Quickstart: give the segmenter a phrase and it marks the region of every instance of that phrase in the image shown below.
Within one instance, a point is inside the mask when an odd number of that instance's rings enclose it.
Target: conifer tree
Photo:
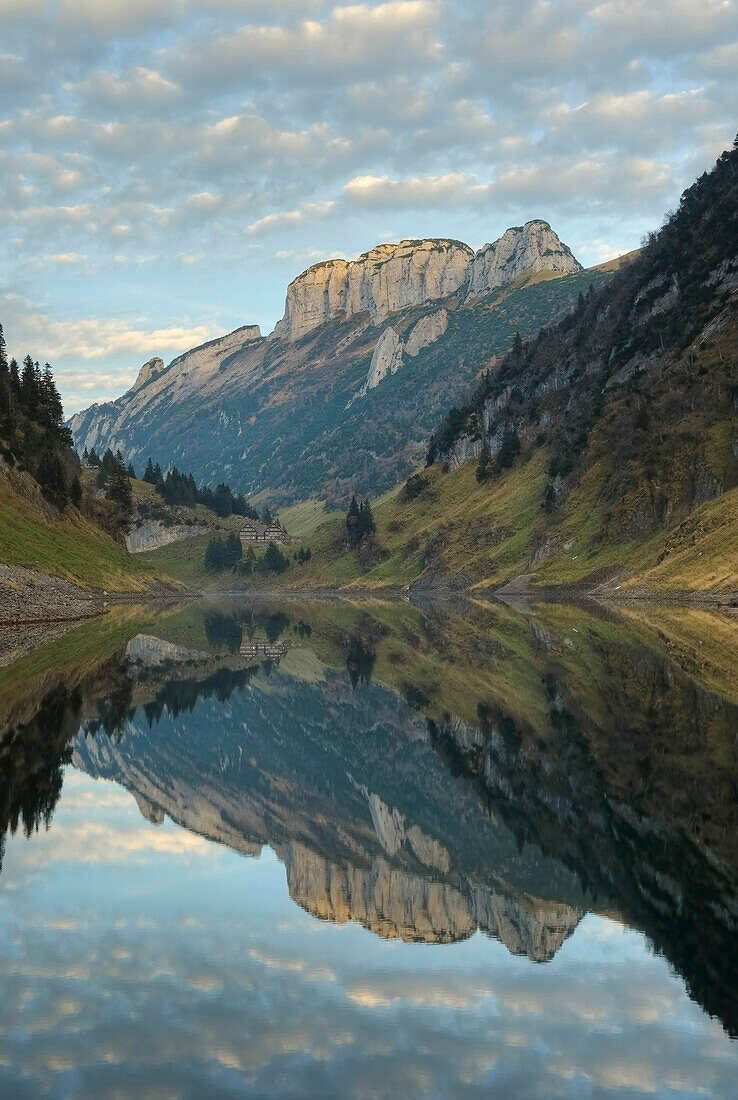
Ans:
[[[365,498],[360,505],[359,514],[359,524],[360,538],[363,538],[373,533],[376,529],[376,525],[370,504],[369,499]]]
[[[126,526],[130,519],[132,512],[132,491],[128,474],[120,450],[112,458],[112,465],[108,476],[106,494],[107,498],[115,503],[118,508],[120,526]],[[112,454],[109,450],[105,454]]]
[[[361,515],[359,506],[354,493],[352,496],[347,514],[345,519],[348,537],[349,545],[357,545],[361,536],[360,531]]]
[[[512,424],[507,424],[504,430],[500,448],[497,458],[499,465],[504,468],[512,466],[514,460],[520,449],[520,443],[517,431]]]

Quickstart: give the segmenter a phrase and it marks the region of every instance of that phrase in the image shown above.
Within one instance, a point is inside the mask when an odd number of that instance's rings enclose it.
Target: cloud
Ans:
[[[308,203],[299,209],[269,214],[258,219],[247,227],[247,233],[257,235],[287,226],[298,224],[308,219],[317,220],[326,216],[336,206],[332,200],[320,203]]]
[[[38,310],[69,324],[69,318],[137,317],[138,347],[151,332],[215,328],[214,315],[227,315],[231,327],[253,319],[268,328],[282,307],[286,263],[308,264],[315,255],[356,254],[389,237],[454,236],[480,245],[513,225],[541,215],[588,256],[600,256],[603,240],[619,252],[633,247],[734,137],[738,46],[738,5],[728,0],[499,0],[396,0],[353,3],[335,0],[0,0],[0,246],[5,257],[3,288],[35,300]],[[106,348],[125,339],[113,327],[109,339],[37,332],[33,334],[64,354],[60,367],[111,363]]]
[[[241,82],[244,72],[248,70],[250,80],[273,80],[277,73],[286,83],[319,75],[324,82],[394,71],[398,63],[413,68],[441,57],[442,45],[433,33],[442,9],[440,0],[392,0],[378,5],[354,4],[336,6],[324,21],[306,20],[289,25],[244,25],[236,32],[199,42],[185,49],[174,59],[173,68],[184,84],[199,84],[206,80],[210,86]]]
[[[480,185],[476,178],[458,172],[442,176],[412,177],[401,179],[391,179],[386,176],[379,177],[371,175],[357,177],[348,181],[344,188],[344,194],[349,201],[359,206],[374,208],[428,205],[444,205],[448,203],[465,203],[482,201],[489,193],[488,186]]]
[[[75,87],[75,91],[94,108],[96,112],[130,108],[142,108],[148,110],[169,105],[181,94],[181,90],[177,84],[165,78],[155,70],[138,65],[132,72],[121,75],[106,71],[98,71]]]

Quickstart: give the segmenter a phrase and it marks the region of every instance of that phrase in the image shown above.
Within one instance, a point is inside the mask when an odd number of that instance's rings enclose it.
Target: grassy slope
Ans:
[[[71,507],[61,516],[47,512],[34,501],[18,493],[7,480],[0,480],[0,562],[11,567],[21,567],[64,578],[84,588],[104,588],[112,592],[145,592],[156,578],[145,566]]]
[[[216,578],[205,570],[204,565],[205,552],[211,536],[206,534],[180,540],[152,551],[141,552],[135,555],[136,560],[141,562],[142,567],[153,570],[176,579],[187,585],[200,591],[211,588],[220,589],[231,587],[226,574]]]
[[[568,500],[563,516],[555,523],[548,522],[540,504],[546,477],[547,451],[540,448],[526,463],[520,462],[497,481],[478,485],[473,463],[444,474],[438,466],[424,472],[429,486],[417,500],[407,501],[401,489],[376,506],[377,539],[385,555],[370,556],[342,549],[343,515],[331,517],[308,539],[314,559],[302,567],[295,564],[281,577],[255,577],[251,587],[292,589],[325,587],[390,588],[405,587],[424,575],[443,587],[444,577],[471,588],[501,585],[524,573],[536,573],[536,584],[551,586],[590,586],[607,581],[611,590],[618,583],[625,591],[645,588],[656,593],[725,593],[738,589],[738,563],[734,550],[738,519],[738,489],[702,506],[666,532],[599,544],[598,539],[604,506],[599,496],[608,471],[601,464],[591,468]],[[202,563],[207,538],[189,540],[142,556],[148,565],[198,587],[227,588],[243,582],[230,573],[214,579],[203,572]]]

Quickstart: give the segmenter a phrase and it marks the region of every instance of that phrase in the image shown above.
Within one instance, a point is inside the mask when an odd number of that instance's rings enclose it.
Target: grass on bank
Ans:
[[[70,506],[61,514],[45,515],[35,502],[20,495],[5,483],[0,483],[0,562],[10,567],[20,567],[63,578],[85,589],[106,589],[111,592],[146,592],[157,578],[147,567]]]

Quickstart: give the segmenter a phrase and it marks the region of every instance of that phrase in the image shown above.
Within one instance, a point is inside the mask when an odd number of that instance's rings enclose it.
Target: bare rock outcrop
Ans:
[[[510,284],[522,274],[549,271],[565,274],[573,274],[583,269],[569,249],[545,221],[533,220],[520,227],[509,228],[497,241],[487,245],[477,253],[471,266],[468,285],[469,296],[475,297],[482,296],[497,288]]]
[[[381,322],[393,313],[453,297],[459,292],[475,298],[510,283],[524,273],[546,271],[568,274],[580,271],[582,267],[546,221],[534,220],[521,227],[509,228],[503,236],[477,253],[461,242],[450,240],[405,240],[395,244],[381,244],[353,261],[337,259],[315,265],[297,277],[288,287],[284,316],[275,329],[275,335],[293,342],[325,322],[367,313],[373,323]],[[423,348],[424,329],[420,329],[409,355]],[[422,323],[432,332],[429,318]],[[439,316],[434,323],[441,326],[444,320]]]
[[[144,364],[141,368],[134,383],[129,392],[132,393],[140,389],[144,386],[154,377],[162,372],[165,368],[165,362],[159,357],[153,357]]]
[[[368,867],[335,864],[302,844],[292,842],[276,850],[286,868],[290,897],[314,917],[336,923],[356,922],[383,938],[433,944],[452,943],[467,939],[478,930],[502,942],[511,952],[541,962],[550,960],[578,925],[583,912],[564,904],[542,903],[533,899],[516,899],[480,886],[458,886],[411,873],[379,857]]]
[[[387,376],[395,373],[401,368],[403,361],[403,348],[400,338],[395,329],[390,326],[383,333],[378,342],[373,355],[365,384],[361,391],[362,395],[374,388]]]
[[[140,553],[156,549],[187,538],[206,533],[208,528],[202,525],[182,524],[166,525],[157,519],[141,523],[131,529],[126,536],[126,547],[130,553]]]
[[[421,350],[435,343],[447,330],[449,321],[449,313],[444,307],[424,317],[412,328],[405,342],[404,349],[407,355],[411,357],[417,356]]]

